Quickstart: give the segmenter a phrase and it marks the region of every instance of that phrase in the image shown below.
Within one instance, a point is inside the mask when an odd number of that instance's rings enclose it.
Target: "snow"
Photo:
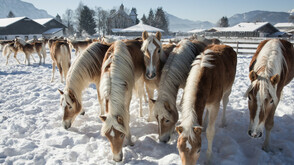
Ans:
[[[42,25],[43,25],[52,20],[54,18],[42,18],[40,19],[33,19],[34,21]]]
[[[5,27],[11,24],[21,20],[27,17],[15,17],[13,18],[1,18],[0,21],[0,27]]]
[[[254,23],[240,23],[234,26],[226,28],[221,29],[220,31],[239,31],[248,32],[255,31],[260,28],[266,25],[267,24],[269,23],[267,22],[258,22]]]
[[[115,32],[141,32],[145,31],[150,32],[156,32],[158,31],[163,32],[163,30],[158,28],[153,27],[149,25],[143,24],[141,21],[139,24],[123,29],[120,30],[116,29],[114,30],[118,30]]]
[[[63,89],[65,85],[60,83],[60,77],[57,70],[55,81],[50,83],[52,69],[51,60],[48,51],[46,64],[39,66],[36,61],[32,66],[20,65],[11,57],[7,66],[5,65],[6,59],[0,54],[0,133],[0,164],[107,164],[142,164],[146,165],[157,164],[182,164],[176,146],[178,134],[174,132],[169,143],[165,144],[158,141],[157,122],[147,122],[148,114],[148,103],[143,104],[143,118],[139,118],[139,100],[133,96],[130,108],[131,119],[130,126],[133,140],[135,144],[133,147],[127,146],[123,148],[124,158],[122,163],[115,163],[112,159],[112,153],[108,140],[100,134],[102,123],[99,118],[100,107],[97,98],[96,85],[92,85],[83,92],[83,107],[86,112],[84,116],[78,116],[70,129],[65,130],[62,125],[62,117],[63,113],[60,109],[60,95],[57,89]],[[242,97],[249,85],[248,68],[251,59],[250,55],[238,55],[237,73],[227,110],[227,125],[224,129],[219,127],[222,107],[216,124],[216,133],[214,138],[212,164],[223,165],[246,164],[294,164],[294,108],[294,81],[284,88],[283,96],[275,113],[275,124],[271,134],[272,144],[272,152],[266,153],[261,149],[264,139],[252,139],[247,134],[249,122],[249,112],[247,106],[247,100]],[[203,164],[205,160],[205,154],[207,147],[206,133],[202,133],[202,147],[200,157],[197,164]],[[19,61],[24,62],[24,54],[18,54]],[[180,103],[182,90],[180,90],[177,102]],[[72,53],[72,61],[76,58]],[[38,60],[36,53],[34,57]]]

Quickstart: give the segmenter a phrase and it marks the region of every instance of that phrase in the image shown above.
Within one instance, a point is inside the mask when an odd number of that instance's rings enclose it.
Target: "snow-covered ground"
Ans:
[[[171,141],[167,144],[160,143],[157,138],[157,122],[147,123],[148,105],[144,102],[144,118],[138,117],[139,103],[137,99],[133,98],[130,109],[131,117],[130,123],[132,138],[135,143],[133,147],[128,146],[123,148],[124,158],[121,163],[115,163],[112,159],[110,145],[106,138],[100,135],[102,123],[98,115],[100,111],[95,85],[91,85],[83,94],[83,107],[86,111],[85,116],[78,116],[70,129],[66,131],[62,125],[62,117],[63,113],[59,108],[59,99],[60,95],[57,89],[63,89],[65,85],[60,82],[60,77],[58,71],[54,82],[50,83],[52,68],[49,52],[44,66],[34,63],[30,66],[17,64],[12,57],[9,61],[9,65],[5,65],[6,59],[0,54],[0,164],[104,164],[161,164],[165,165],[176,164],[182,164],[176,147],[177,133],[173,134]],[[240,164],[294,164],[294,81],[284,88],[283,97],[277,109],[275,116],[275,125],[272,131],[272,152],[266,153],[261,148],[264,139],[252,139],[246,134],[249,122],[249,115],[247,105],[247,100],[242,97],[249,84],[248,69],[251,56],[242,55],[238,57],[237,74],[228,106],[227,115],[227,127],[220,129],[220,112],[216,127],[216,133],[213,145],[213,164],[235,165]],[[205,133],[202,133],[203,142],[201,155],[197,164],[204,164],[207,143]],[[18,58],[23,62],[24,54],[19,54]],[[179,93],[178,103],[180,100],[182,89]],[[34,55],[37,61],[38,56]]]

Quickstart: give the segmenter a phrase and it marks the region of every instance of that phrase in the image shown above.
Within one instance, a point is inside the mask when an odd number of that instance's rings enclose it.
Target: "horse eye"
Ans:
[[[272,104],[273,103],[273,99],[269,102]]]
[[[249,101],[251,101],[251,97],[249,95],[248,97]]]
[[[164,121],[167,123],[170,121],[168,120]]]
[[[201,150],[199,149],[198,148],[197,153],[200,153]]]
[[[160,49],[159,48],[158,53],[160,53]]]
[[[124,138],[124,134],[121,134],[120,137],[123,138]]]

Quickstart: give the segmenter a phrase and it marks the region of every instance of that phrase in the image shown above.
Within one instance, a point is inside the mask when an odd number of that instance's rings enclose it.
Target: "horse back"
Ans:
[[[294,49],[292,43],[289,42],[285,40],[281,40],[280,38],[280,42],[281,42],[283,46],[282,50],[285,60],[287,64],[287,68],[284,67],[284,70],[287,70],[285,77],[285,85],[286,85],[293,79],[294,75]]]

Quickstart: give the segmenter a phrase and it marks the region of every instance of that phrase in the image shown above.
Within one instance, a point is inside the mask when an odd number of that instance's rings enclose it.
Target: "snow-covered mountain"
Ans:
[[[229,18],[229,22],[230,26],[233,26],[239,23],[244,22],[268,22],[274,25],[274,24],[284,22],[288,22],[289,14],[288,12],[278,12],[264,11],[254,10],[256,11],[252,11],[240,14],[236,14]]]
[[[213,23],[206,21],[192,21],[187,19],[183,19],[175,16],[168,13],[165,13],[168,19],[169,23],[169,31],[174,32],[186,32],[195,29],[207,29],[213,27],[214,25]]]
[[[21,1],[22,0],[0,0],[0,18],[6,18],[9,12],[12,11],[15,16],[17,17],[21,16],[25,16],[31,18],[31,19],[42,18],[46,18],[53,17],[47,13],[47,11],[39,9],[36,8],[33,4]]]

